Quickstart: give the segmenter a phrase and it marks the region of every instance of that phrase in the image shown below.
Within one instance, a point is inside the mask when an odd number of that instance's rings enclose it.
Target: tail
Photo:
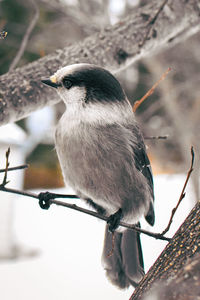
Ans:
[[[108,230],[108,226],[106,226],[104,244],[103,252],[102,257],[102,263],[107,275],[108,279],[115,285],[122,289],[129,287],[129,285],[136,287],[138,283],[144,275],[144,270],[142,250],[141,245],[139,233],[135,231],[127,229],[123,232],[115,232],[114,243],[114,248],[113,252],[111,256],[108,255],[112,249],[112,234]]]

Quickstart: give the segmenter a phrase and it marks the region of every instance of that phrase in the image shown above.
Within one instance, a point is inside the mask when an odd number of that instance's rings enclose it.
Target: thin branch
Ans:
[[[78,206],[74,204],[70,204],[65,202],[55,200],[51,200],[50,202],[57,205],[66,207],[82,212],[90,215],[94,217],[98,218],[107,222],[109,217],[104,216],[97,213],[84,208]],[[162,234],[158,233],[154,233],[137,227],[137,226],[130,224],[125,223],[123,222],[119,222],[119,226],[120,226],[137,231],[138,232],[145,234],[154,238],[164,240],[169,242],[171,239],[167,237],[164,237]]]
[[[28,168],[30,166],[27,164],[23,164],[25,165],[22,165],[14,167],[7,168],[7,172],[10,171],[12,171],[24,169]],[[2,173],[6,171],[6,169],[0,169],[0,173]]]
[[[164,0],[160,7],[159,8],[154,16],[155,17],[150,18],[149,22],[148,23],[149,26],[147,26],[147,30],[146,34],[145,34],[143,39],[141,43],[140,42],[140,47],[143,47],[146,41],[148,41],[150,32],[151,32],[156,21],[160,14],[164,8],[168,1],[169,0]]]
[[[5,172],[2,184],[0,184],[0,191],[12,193],[20,195],[25,196],[31,197],[39,200],[39,205],[43,204],[44,201],[48,202],[44,206],[44,208],[48,209],[52,203],[53,204],[54,204],[72,209],[92,216],[98,218],[107,222],[109,218],[105,216],[101,215],[96,212],[80,207],[74,204],[67,203],[62,201],[55,200],[55,198],[80,198],[76,195],[71,195],[52,193],[47,192],[43,193],[36,194],[34,193],[17,190],[18,189],[7,188],[6,185],[8,183],[7,178],[7,173],[9,165],[9,161],[10,147],[6,152],[6,165]],[[143,229],[137,227],[137,226],[124,223],[125,222],[120,222],[119,225],[128,228],[155,238],[157,239],[164,240],[169,242],[171,239],[167,237],[166,238],[163,234],[150,232]],[[40,196],[42,195],[43,197]],[[43,200],[40,199],[45,199]]]
[[[34,198],[38,199],[40,202],[41,198],[41,194],[46,194],[47,196],[48,204],[45,208],[49,208],[51,204],[54,204],[72,209],[92,216],[98,218],[107,222],[108,221],[108,217],[101,215],[96,212],[88,210],[89,209],[82,208],[74,204],[70,204],[62,201],[55,200],[55,198],[78,198],[78,196],[74,195],[69,195],[53,193],[45,192],[47,193],[41,193],[37,194],[28,192],[20,191],[15,189],[7,188],[4,186],[8,183],[7,180],[7,174],[9,163],[9,159],[10,149],[9,147],[6,153],[6,165],[4,178],[2,183],[0,186],[0,190],[6,192],[17,194]],[[169,230],[173,220],[174,215],[176,212],[182,200],[185,196],[185,189],[189,180],[191,174],[193,170],[194,158],[194,151],[192,146],[191,148],[191,165],[187,175],[187,177],[177,204],[175,208],[172,211],[172,213],[168,224],[165,230],[161,233],[153,233],[137,227],[137,226],[124,223],[125,222],[120,222],[119,225],[120,226],[137,231],[138,232],[142,233],[155,238],[157,239],[164,240],[169,242],[171,239],[167,237],[164,236]]]
[[[63,198],[74,199],[74,198],[78,199],[80,198],[76,195],[66,194],[50,193],[53,200],[54,199],[59,198]]]
[[[87,38],[80,42],[61,49],[56,50],[50,54],[40,59],[1,76],[0,80],[1,98],[1,115],[0,124],[4,124],[24,118],[27,114],[32,112],[47,105],[54,104],[60,100],[50,89],[44,87],[38,79],[48,74],[53,74],[59,67],[75,63],[89,62],[104,67],[113,73],[117,73],[129,66],[135,61],[162,49],[173,45],[187,38],[196,32],[200,30],[199,16],[195,9],[197,0],[193,0],[185,2],[185,0],[169,0],[170,9],[160,11],[163,18],[157,17],[163,1],[151,0],[153,1],[145,1],[147,4],[136,9],[129,15],[113,26],[109,26],[97,33]],[[148,25],[149,17],[154,16],[153,31],[158,33],[156,37],[152,35],[146,41],[144,47],[139,46],[145,36],[149,26],[152,28],[152,24]],[[125,35],[128,38],[124,39]],[[173,18],[171,14],[176,17]]]
[[[7,178],[7,173],[9,165],[9,160],[10,148],[10,146],[6,152],[6,166],[3,180],[2,185],[3,186],[4,186],[8,183]]]
[[[193,147],[191,147],[191,163],[189,171],[188,171],[186,179],[180,196],[177,204],[175,208],[173,208],[169,222],[167,226],[163,232],[162,231],[162,235],[164,235],[168,232],[173,221],[173,218],[182,200],[185,196],[185,189],[186,187],[192,172],[193,171],[194,157],[195,156],[194,153]]]
[[[164,135],[166,136],[144,136],[144,139],[150,139],[148,140],[152,139],[150,140],[154,139],[152,140],[163,139],[167,139],[168,137],[168,135]]]
[[[163,79],[164,80],[167,75],[171,70],[170,66],[167,70],[167,71],[164,72],[159,80],[154,84],[150,90],[148,90],[146,94],[139,100],[135,101],[134,105],[133,106],[133,112],[135,112],[138,108],[144,101],[145,100],[151,95],[152,95],[155,89],[160,83]]]
[[[17,190],[18,189],[7,188],[6,185],[8,183],[7,179],[7,175],[9,164],[10,147],[6,152],[6,165],[4,177],[2,183],[1,185],[0,183],[0,191],[12,193],[20,195],[25,196],[31,197],[39,200],[39,202],[40,206],[47,209],[49,208],[51,204],[54,204],[72,209],[92,216],[98,218],[107,222],[109,218],[109,217],[104,216],[97,213],[98,212],[91,211],[87,209],[82,208],[74,204],[70,204],[62,201],[55,200],[55,198],[80,198],[76,195],[71,195],[52,193],[47,192],[43,193],[36,194],[34,193]],[[119,225],[127,228],[132,229],[138,232],[143,233],[154,238],[164,240],[169,242],[171,238],[164,237],[163,235],[143,230],[134,225],[130,225],[120,221]],[[113,244],[114,242],[114,236],[113,238]],[[40,196],[42,195],[43,197]],[[45,202],[47,203],[42,203]]]
[[[38,199],[38,195],[34,193],[22,191],[15,189],[5,187],[5,185],[3,185],[3,182],[0,186],[0,191],[11,193],[19,195],[26,196]]]
[[[62,201],[55,200],[55,198],[80,198],[76,195],[71,195],[52,193],[47,192],[38,194],[27,192],[22,191],[6,187],[7,182],[7,174],[9,165],[9,161],[10,147],[6,152],[6,165],[5,172],[2,184],[0,184],[0,191],[2,191],[16,194],[30,197],[38,199],[40,204],[46,201],[46,207],[44,204],[44,208],[49,208],[51,204],[57,204],[55,205],[66,207],[92,216],[98,218],[107,222],[109,218],[105,216],[101,215],[94,211],[89,210],[78,206],[74,204],[67,203]],[[134,230],[136,231],[161,240],[170,241],[170,238],[163,236],[168,232],[173,221],[173,218],[182,200],[185,196],[185,190],[190,177],[193,170],[194,160],[195,155],[194,152],[193,147],[191,147],[191,164],[180,196],[178,202],[176,206],[172,211],[170,219],[168,225],[162,233],[154,233],[137,227],[137,226],[129,224],[122,222],[119,223],[119,226]]]
[[[39,17],[39,10],[37,5],[35,1],[34,0],[30,0],[32,4],[34,10],[34,14],[32,19],[27,29],[23,38],[19,49],[16,55],[9,68],[9,72],[13,70],[16,66],[24,53],[26,47],[30,36],[34,28]]]
[[[65,207],[84,213],[102,220],[107,221],[108,217],[101,215],[94,211],[89,210],[78,206],[76,204],[72,204],[61,201],[56,200],[53,198],[79,198],[78,196],[74,195],[67,195],[50,193],[51,199],[49,200],[49,204],[56,204],[56,205]],[[119,226],[125,227],[147,235],[157,239],[164,240],[169,242],[171,239],[162,235],[163,234],[158,233],[154,233],[137,227],[137,226],[124,223],[125,222],[121,222],[120,221]],[[0,185],[0,191],[2,191],[16,194],[31,197],[39,200],[39,195],[42,193],[37,194],[29,192],[22,191],[14,189],[8,188],[2,185]]]

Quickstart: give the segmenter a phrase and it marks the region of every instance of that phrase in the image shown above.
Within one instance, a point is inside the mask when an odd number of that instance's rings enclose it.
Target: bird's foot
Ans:
[[[111,215],[109,217],[107,221],[107,223],[109,226],[108,225],[108,230],[112,233],[118,228],[120,221],[122,217],[122,211],[121,207],[118,211]]]
[[[38,196],[39,200],[39,204],[42,209],[47,209],[45,210],[49,209],[49,208],[51,204],[51,200],[53,199],[53,195],[49,192],[41,192]]]

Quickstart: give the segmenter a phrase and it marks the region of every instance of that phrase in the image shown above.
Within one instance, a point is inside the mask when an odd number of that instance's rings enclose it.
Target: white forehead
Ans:
[[[74,73],[74,72],[84,68],[90,68],[95,67],[94,65],[85,63],[76,63],[78,64],[74,64],[63,67],[56,71],[51,78],[54,78],[55,81],[59,82],[62,78],[66,76]]]

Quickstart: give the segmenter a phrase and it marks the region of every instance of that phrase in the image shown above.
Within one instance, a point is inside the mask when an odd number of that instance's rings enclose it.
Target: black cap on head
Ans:
[[[125,94],[120,84],[116,78],[112,74],[106,70],[102,68],[91,65],[86,66],[88,65],[78,68],[71,74],[67,74],[66,78],[70,80],[73,84],[73,86],[85,86],[87,91],[87,102],[96,101],[112,102],[121,101],[125,99]]]

